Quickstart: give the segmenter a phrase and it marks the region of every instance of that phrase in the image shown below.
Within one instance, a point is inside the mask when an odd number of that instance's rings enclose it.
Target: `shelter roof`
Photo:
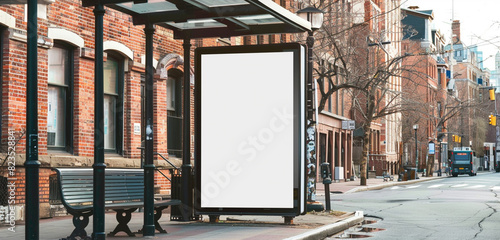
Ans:
[[[100,1],[108,7],[133,16],[133,23],[137,25],[152,23],[173,30],[175,39],[196,38],[225,37],[247,35],[268,34],[295,33],[309,31],[311,30],[311,24],[307,21],[301,18],[270,0],[138,0],[132,1],[128,0],[83,0],[83,6],[92,6]]]

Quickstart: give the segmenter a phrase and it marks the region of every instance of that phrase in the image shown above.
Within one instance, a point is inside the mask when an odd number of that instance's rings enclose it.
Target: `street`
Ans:
[[[447,177],[430,181],[407,185],[394,186],[379,190],[360,192],[349,194],[332,194],[331,198],[332,204],[332,210],[349,211],[362,210],[367,217],[379,219],[376,223],[364,226],[365,227],[386,229],[381,231],[367,233],[345,232],[351,234],[371,235],[370,239],[488,239],[500,239],[500,216],[497,212],[500,207],[500,199],[498,195],[500,191],[500,173],[480,173],[472,177],[464,175],[457,177]],[[322,197],[319,201],[325,201]],[[333,237],[329,239],[339,239]]]

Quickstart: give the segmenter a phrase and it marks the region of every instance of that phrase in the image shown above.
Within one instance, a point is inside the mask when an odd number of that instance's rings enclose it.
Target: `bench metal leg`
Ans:
[[[167,208],[169,207],[167,206],[163,206],[165,207],[161,207],[155,208],[154,220],[155,230],[158,230],[160,234],[161,233],[167,233],[167,231],[163,229],[159,223],[159,219],[160,219],[162,215],[162,211]],[[143,229],[141,229],[137,232],[142,233],[143,231]]]
[[[107,235],[109,236],[113,236],[117,233],[121,231],[125,232],[129,236],[135,236],[135,234],[131,232],[130,227],[129,229],[128,224],[131,219],[132,212],[133,212],[138,208],[135,208],[131,209],[125,209],[127,210],[119,209],[114,209],[115,212],[116,210],[116,218],[118,222],[118,224],[112,232]]]
[[[67,237],[68,240],[81,239],[90,239],[90,238],[85,230],[85,229],[89,222],[89,216],[93,214],[91,213],[84,213],[86,214],[81,214],[73,215],[73,224],[75,228],[71,234],[71,235]]]
[[[158,222],[162,215],[162,211],[167,208],[168,208],[168,206],[166,207],[156,208],[155,210],[154,219],[155,229],[159,231],[161,233],[167,233],[167,231],[162,228]]]

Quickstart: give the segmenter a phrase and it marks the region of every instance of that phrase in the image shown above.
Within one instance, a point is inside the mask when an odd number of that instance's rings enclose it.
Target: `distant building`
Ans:
[[[404,16],[402,21],[404,28],[404,38],[402,44],[402,51],[410,56],[403,59],[403,64],[413,70],[403,72],[403,85],[407,89],[411,89],[407,96],[414,104],[419,105],[414,112],[403,116],[403,141],[406,143],[404,156],[406,165],[414,167],[416,163],[415,154],[415,141],[417,141],[418,153],[418,169],[426,169],[428,158],[427,152],[428,142],[433,141],[436,145],[436,150],[433,164],[434,170],[438,170],[442,159],[447,159],[448,142],[445,137],[447,122],[442,120],[445,113],[445,107],[447,103],[449,95],[447,89],[449,78],[447,75],[449,65],[443,55],[445,39],[439,30],[431,29],[431,23],[434,18],[434,14],[432,10],[419,10],[417,6],[409,9],[401,9]],[[419,125],[418,130],[414,130],[414,125]]]
[[[496,75],[496,71],[492,74],[488,69],[482,69],[483,53],[477,49],[477,46],[466,46],[461,40],[460,20],[454,20],[452,24],[452,30],[453,36],[452,43],[446,46],[448,60],[452,57],[455,61],[453,67],[452,78],[449,84],[454,86],[454,97],[459,101],[467,104],[476,103],[483,101],[485,92],[482,88],[491,85],[490,78]],[[451,120],[449,130],[457,133],[461,138],[461,142],[454,143],[456,147],[461,146],[472,147],[478,156],[483,156],[484,142],[486,137],[485,130],[485,124],[487,124],[487,114],[483,111],[478,111],[474,108],[465,108]],[[452,46],[454,50],[451,52]]]

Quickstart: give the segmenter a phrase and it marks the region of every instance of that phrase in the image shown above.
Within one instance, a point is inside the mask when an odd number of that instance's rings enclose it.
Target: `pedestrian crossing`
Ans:
[[[468,189],[485,189],[493,191],[500,191],[500,186],[496,186],[480,184],[449,184],[451,185],[443,184],[434,184],[432,185],[406,185],[394,186],[390,188],[391,190],[404,189],[413,189],[426,188],[431,189],[442,188],[446,188],[461,189],[459,188]]]

